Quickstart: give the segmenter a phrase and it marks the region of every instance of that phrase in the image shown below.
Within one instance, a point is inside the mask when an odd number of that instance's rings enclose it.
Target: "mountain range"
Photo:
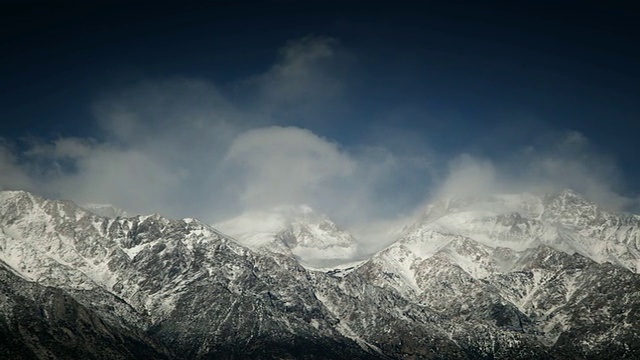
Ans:
[[[356,239],[325,216],[303,205],[248,212],[213,226],[189,218],[175,220],[156,215],[130,216],[118,209],[101,206],[79,206],[70,201],[51,200],[23,191],[0,191],[0,359],[484,359],[640,359],[640,216],[606,210],[570,190],[547,195],[516,194],[442,198],[428,206],[417,219],[406,225],[394,243],[364,260],[349,262],[359,253]]]

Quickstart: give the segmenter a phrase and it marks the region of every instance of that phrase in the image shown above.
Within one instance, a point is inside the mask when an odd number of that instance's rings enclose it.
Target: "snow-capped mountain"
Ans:
[[[547,245],[559,251],[571,254],[576,252],[601,263],[606,261],[619,264],[635,272],[640,271],[640,216],[609,211],[590,202],[570,189],[554,195],[538,196],[530,194],[504,195],[491,195],[481,198],[447,198],[429,206],[421,218],[409,227],[401,242],[419,241],[423,237],[435,232],[442,234],[463,236],[490,248],[501,247],[519,252],[542,245]],[[428,243],[437,246],[433,241]]]
[[[27,284],[35,283],[59,289],[82,305],[96,310],[101,320],[122,331],[140,331],[162,345],[156,349],[160,354],[164,345],[172,350],[175,358],[253,358],[268,350],[283,357],[293,358],[310,349],[326,358],[354,357],[369,358],[369,353],[334,327],[339,320],[332,316],[315,296],[305,271],[293,258],[262,256],[236,243],[210,227],[193,219],[171,220],[155,215],[113,219],[99,217],[76,206],[71,202],[47,200],[25,192],[2,192],[0,196],[0,258],[10,272]],[[19,305],[18,301],[1,312],[0,324],[11,324],[18,321],[12,316]],[[37,342],[29,348],[39,356],[46,356],[46,346]]]
[[[607,316],[611,308],[623,308],[640,303],[638,284],[638,215],[617,214],[601,209],[571,190],[554,196],[538,197],[530,194],[514,195],[494,195],[479,199],[461,198],[446,199],[430,206],[420,219],[407,228],[407,233],[395,243],[377,254],[348,276],[365,277],[377,286],[394,289],[405,297],[448,317],[466,321],[479,316],[493,316],[499,307],[500,318],[496,322],[530,335],[546,346],[552,347],[566,346],[586,357],[594,349],[608,349],[618,351],[616,347],[629,347],[629,336],[635,342],[640,339],[633,331],[640,329],[638,324],[631,325],[637,315],[622,315],[614,321]],[[580,333],[583,349],[575,344],[576,339],[568,340],[567,333]],[[619,301],[615,300],[620,286],[630,292]],[[626,343],[616,340],[617,336],[627,338]],[[607,279],[610,275],[616,278],[610,284]],[[591,291],[595,286],[599,292]]]
[[[266,251],[294,256],[304,265],[315,267],[321,267],[334,266],[350,260],[356,253],[356,241],[352,235],[341,229],[325,215],[316,213],[310,206],[280,206],[269,210],[245,212],[237,217],[213,225],[218,229],[234,238],[244,245],[258,251]]]
[[[615,359],[640,357],[640,277],[637,272],[637,216],[606,211],[571,191],[541,197],[528,194],[446,199],[430,205],[419,219],[405,227],[405,234],[393,244],[364,261],[328,270],[314,270],[308,263],[325,257],[348,261],[356,241],[329,220],[306,207],[289,207],[261,213],[249,213],[222,224],[223,232],[194,219],[171,220],[158,215],[110,218],[99,216],[68,201],[47,200],[28,192],[0,192],[0,358],[243,359],[247,358],[312,359]]]

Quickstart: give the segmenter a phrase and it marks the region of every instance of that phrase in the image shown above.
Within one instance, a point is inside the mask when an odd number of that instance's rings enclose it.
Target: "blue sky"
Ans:
[[[448,193],[482,193],[498,191],[549,191],[569,186],[608,206],[637,210],[640,178],[637,137],[640,132],[639,69],[637,13],[625,4],[598,5],[587,2],[561,2],[553,5],[537,2],[428,2],[415,9],[401,3],[383,6],[351,3],[305,5],[283,2],[208,4],[191,2],[149,5],[112,2],[97,4],[10,2],[2,4],[2,80],[0,84],[0,187],[8,189],[23,188],[80,202],[109,202],[136,212],[157,211],[172,216],[194,216],[213,222],[250,208],[270,207],[283,203],[307,203],[348,223],[391,218],[410,214],[432,198]]]

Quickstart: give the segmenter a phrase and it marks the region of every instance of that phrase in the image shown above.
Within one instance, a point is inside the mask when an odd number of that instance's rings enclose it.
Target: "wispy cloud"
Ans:
[[[110,202],[133,213],[161,212],[170,216],[195,216],[207,221],[215,221],[246,209],[305,203],[332,214],[344,223],[359,222],[371,217],[379,218],[400,212],[414,197],[400,193],[396,187],[414,182],[409,174],[421,175],[425,167],[413,154],[399,153],[383,144],[341,144],[310,129],[331,126],[332,119],[318,117],[339,106],[346,85],[343,73],[353,60],[334,38],[308,37],[287,43],[281,50],[276,62],[263,73],[220,86],[204,79],[174,78],[141,81],[121,90],[108,93],[96,100],[92,107],[98,130],[92,138],[59,138],[52,140],[30,140],[22,152],[4,144],[2,166],[7,169],[2,185],[7,188],[28,188],[50,196],[70,198],[80,202]]]
[[[288,43],[281,51],[275,63],[263,72],[222,86],[208,80],[178,77],[143,81],[103,96],[93,104],[94,120],[99,130],[90,138],[31,139],[18,145],[8,141],[0,142],[0,187],[5,188],[23,188],[51,196],[72,199],[80,203],[93,202],[112,203],[132,213],[160,212],[173,217],[192,216],[213,223],[244,211],[286,204],[307,204],[331,215],[349,227],[363,229],[361,241],[370,248],[387,241],[378,229],[399,226],[426,202],[439,196],[484,194],[493,192],[548,191],[569,187],[609,206],[624,207],[635,202],[621,195],[622,177],[613,160],[596,149],[584,135],[577,132],[543,129],[532,135],[533,141],[507,142],[501,157],[454,149],[439,153],[411,129],[369,124],[365,119],[358,119],[359,142],[339,143],[326,129],[338,125],[329,114],[349,100],[347,69],[353,65],[353,56],[334,39],[309,37]],[[494,144],[510,134],[497,134],[489,139]]]
[[[493,193],[526,192],[542,193],[555,192],[568,188],[578,191],[597,203],[620,210],[632,208],[637,205],[638,200],[621,195],[624,184],[621,172],[612,157],[598,151],[587,137],[576,131],[550,131],[531,135],[535,137],[531,143],[505,150],[509,155],[494,159],[480,157],[469,154],[459,155],[450,161],[448,174],[441,182],[435,194],[439,196],[462,195],[470,195],[474,196]]]
[[[242,175],[238,177],[245,181],[239,198],[246,207],[272,207],[284,203],[292,204],[313,202],[313,198],[329,196],[336,186],[336,182],[355,175],[356,163],[334,143],[320,137],[307,130],[291,127],[268,127],[251,130],[242,134],[232,143],[225,159],[229,163],[241,168]]]
[[[15,148],[15,144],[6,140],[0,138],[0,189],[24,189],[34,191],[38,189],[26,168],[29,166],[18,159],[19,151]]]

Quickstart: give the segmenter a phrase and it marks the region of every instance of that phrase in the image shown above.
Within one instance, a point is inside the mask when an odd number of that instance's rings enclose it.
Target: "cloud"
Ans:
[[[0,138],[0,190],[13,190],[24,189],[34,191],[37,189],[32,178],[30,177],[25,168],[20,162],[17,155],[16,156],[17,151],[12,143]]]
[[[25,184],[46,196],[72,199],[80,203],[108,202],[134,213],[160,212],[171,217],[191,216],[212,222],[238,213],[242,210],[282,204],[309,204],[347,223],[397,212],[415,199],[406,191],[401,194],[395,189],[402,184],[417,185],[407,174],[425,165],[413,158],[376,144],[351,144],[346,148],[330,138],[321,136],[313,127],[331,127],[331,117],[321,117],[330,109],[334,109],[344,87],[343,68],[349,67],[349,58],[335,39],[308,37],[287,43],[281,50],[276,62],[263,73],[222,86],[202,78],[194,79],[179,77],[140,81],[121,89],[104,93],[92,106],[96,132],[89,138],[29,139],[21,149],[5,147],[3,164],[13,176],[2,180],[4,187]],[[237,89],[247,90],[239,98]]]
[[[244,184],[240,197],[246,207],[272,207],[279,204],[294,204],[314,202],[314,198],[324,196],[333,191],[332,186],[337,181],[354,175],[356,164],[351,158],[340,150],[337,144],[328,141],[304,129],[289,127],[269,127],[251,130],[239,136],[232,144],[225,159],[229,163],[234,164],[242,169]]]
[[[348,66],[346,59],[346,52],[342,49],[336,39],[323,37],[307,37],[287,43],[280,51],[278,62],[265,73],[254,78],[260,93],[260,98],[264,106],[274,109],[283,106],[305,103],[311,101],[314,105],[339,96],[344,87],[343,72]]]
[[[102,95],[92,106],[96,132],[85,138],[28,139],[21,142],[0,141],[0,189],[19,188],[36,191],[46,196],[72,199],[79,203],[111,203],[132,213],[158,212],[171,217],[196,217],[211,223],[234,216],[245,210],[263,209],[283,204],[306,204],[328,214],[340,224],[357,231],[364,249],[370,252],[389,242],[425,203],[441,196],[460,195],[473,196],[498,192],[543,192],[572,188],[599,202],[618,208],[626,208],[635,201],[620,195],[625,184],[613,158],[603,154],[581,133],[528,125],[527,131],[504,129],[502,134],[485,132],[475,147],[436,149],[416,130],[358,118],[348,119],[350,131],[359,133],[341,144],[338,140],[347,136],[326,129],[342,128],[342,119],[332,117],[350,98],[347,72],[352,63],[349,53],[333,38],[308,37],[285,44],[274,63],[263,72],[225,84],[217,84],[202,78],[174,77],[141,81]],[[493,152],[471,151],[488,147],[492,146]],[[430,136],[443,137],[441,132],[433,132]]]
[[[490,160],[484,159],[478,159],[468,154],[463,154],[452,160],[449,165],[449,174],[440,186],[438,191],[436,191],[436,197],[463,196],[476,196],[499,192],[500,185],[498,181],[498,175],[494,165]]]
[[[233,82],[230,86],[233,99],[245,109],[249,108],[261,119],[263,126],[278,124],[318,129],[337,125],[335,115],[343,112],[349,105],[347,98],[353,64],[353,56],[335,39],[326,37],[308,36],[303,38],[289,41],[279,51],[275,63],[264,72]]]
[[[191,145],[179,153],[188,152],[192,149],[200,150],[202,146],[209,147],[213,141],[218,142],[233,136],[241,129],[250,127],[256,120],[250,112],[238,110],[228,98],[223,95],[216,85],[204,79],[174,77],[162,79],[141,81],[123,90],[111,93],[96,101],[92,107],[94,116],[102,130],[102,134],[105,140],[126,145],[147,146],[152,148],[154,144],[175,143],[187,143]],[[154,150],[161,151],[163,147]]]
[[[625,186],[622,174],[614,158],[604,152],[597,149],[585,135],[576,131],[566,131],[545,136],[538,144],[527,148],[523,153],[522,157],[529,166],[529,170],[525,174],[528,180],[524,182],[526,186],[555,190],[567,188],[573,189],[583,194],[599,204],[619,209],[625,209],[633,206],[636,200],[620,195],[623,191]]]
[[[49,158],[55,161],[66,159],[81,159],[91,152],[91,149],[95,141],[92,139],[88,139],[70,137],[66,138],[59,138],[47,143],[37,139],[29,139],[29,148],[24,154],[28,157],[36,157]]]
[[[440,182],[434,197],[455,195],[462,196],[479,196],[484,194],[530,192],[541,194],[570,189],[576,190],[597,203],[612,208],[620,210],[632,208],[638,204],[638,200],[621,195],[624,184],[621,173],[613,158],[598,150],[584,134],[576,131],[556,131],[540,134],[532,143],[510,150],[507,156],[491,159],[465,154],[457,156],[450,161],[447,175]]]
[[[135,149],[125,150],[108,146],[95,146],[89,155],[84,157],[76,162],[77,171],[57,177],[51,185],[54,190],[60,194],[71,195],[81,203],[96,202],[122,204],[128,209],[138,213],[171,211],[171,194],[176,192],[181,186],[188,172],[177,164],[167,164],[153,155]]]
[[[239,185],[236,189],[243,208],[258,209],[270,208],[282,204],[307,204],[320,211],[326,212],[341,223],[351,225],[401,215],[420,203],[426,193],[425,185],[430,164],[407,154],[396,154],[388,149],[376,146],[360,146],[345,148],[306,129],[287,127],[272,126],[250,130],[236,138],[225,157],[225,165],[229,172],[235,174],[234,182]]]

